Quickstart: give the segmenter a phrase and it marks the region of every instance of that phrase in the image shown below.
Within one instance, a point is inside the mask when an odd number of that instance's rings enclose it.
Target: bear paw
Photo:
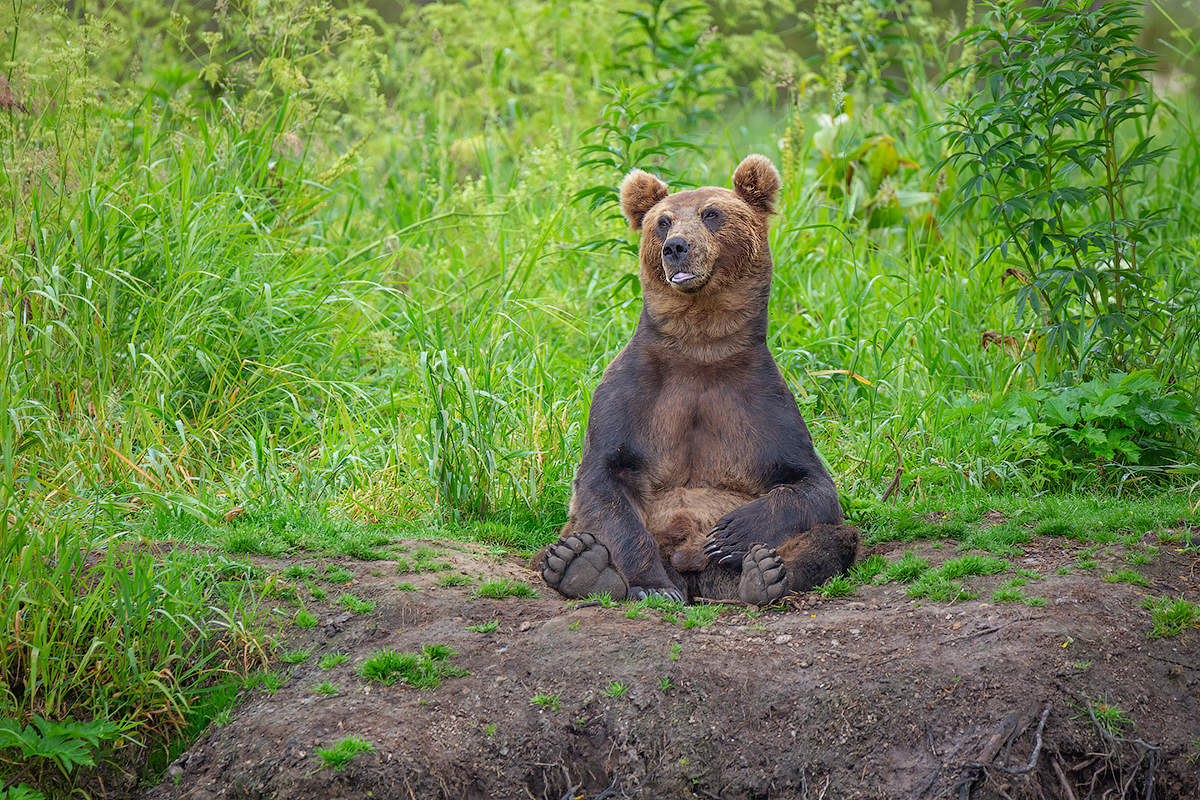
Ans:
[[[760,544],[756,544],[751,546],[743,560],[741,578],[739,584],[739,598],[746,603],[759,606],[768,605],[776,601],[787,592],[787,570],[774,549]]]
[[[542,571],[543,578],[549,586],[569,598],[581,598],[593,594],[606,593],[614,600],[624,600],[628,593],[628,585],[612,562],[608,548],[589,533],[576,533],[564,537],[547,549]]]

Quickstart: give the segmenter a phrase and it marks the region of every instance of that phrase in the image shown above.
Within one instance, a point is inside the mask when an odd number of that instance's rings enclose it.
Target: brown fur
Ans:
[[[852,562],[855,536],[835,533],[842,519],[835,488],[815,452],[794,400],[765,346],[768,297],[773,268],[768,243],[768,224],[779,188],[779,175],[767,159],[751,155],[735,170],[732,189],[709,187],[671,194],[663,181],[636,169],[621,186],[621,209],[632,226],[642,231],[639,255],[644,307],[636,335],[608,368],[594,398],[583,460],[577,474],[564,539],[576,531],[591,533],[610,550],[613,564],[632,586],[649,589],[686,584],[690,593],[735,591],[740,567],[716,567],[704,550],[715,541],[739,559],[753,541],[772,546],[801,582],[832,574]]]

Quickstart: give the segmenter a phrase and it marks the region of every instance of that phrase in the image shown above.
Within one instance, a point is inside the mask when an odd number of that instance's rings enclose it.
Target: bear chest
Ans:
[[[760,479],[758,466],[763,443],[761,424],[762,415],[753,396],[748,396],[724,382],[715,383],[684,379],[665,383],[658,395],[645,405],[646,421],[643,451],[648,455],[645,472],[651,488],[694,486],[722,487],[752,492],[757,490]]]

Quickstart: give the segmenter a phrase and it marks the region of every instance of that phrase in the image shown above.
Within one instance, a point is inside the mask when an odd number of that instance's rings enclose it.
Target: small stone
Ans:
[[[811,667],[811,663],[807,660],[801,660],[798,665],[801,668],[806,669]]]
[[[174,781],[178,781],[183,775],[183,770],[181,766],[177,764],[171,764],[167,770],[167,776]]]
[[[850,629],[849,633],[853,635],[857,635],[861,634],[861,629]]]
[[[531,622],[527,620],[522,622],[518,628],[518,631],[523,632],[528,631],[531,627]]]
[[[791,641],[793,637],[787,634],[782,635],[778,636],[774,639],[775,644],[785,644]]]

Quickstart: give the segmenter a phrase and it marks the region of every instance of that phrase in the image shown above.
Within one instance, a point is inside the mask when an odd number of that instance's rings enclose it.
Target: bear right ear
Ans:
[[[620,187],[620,203],[622,212],[634,230],[641,229],[645,214],[656,204],[669,194],[668,186],[658,178],[639,169],[633,169],[625,178]]]

